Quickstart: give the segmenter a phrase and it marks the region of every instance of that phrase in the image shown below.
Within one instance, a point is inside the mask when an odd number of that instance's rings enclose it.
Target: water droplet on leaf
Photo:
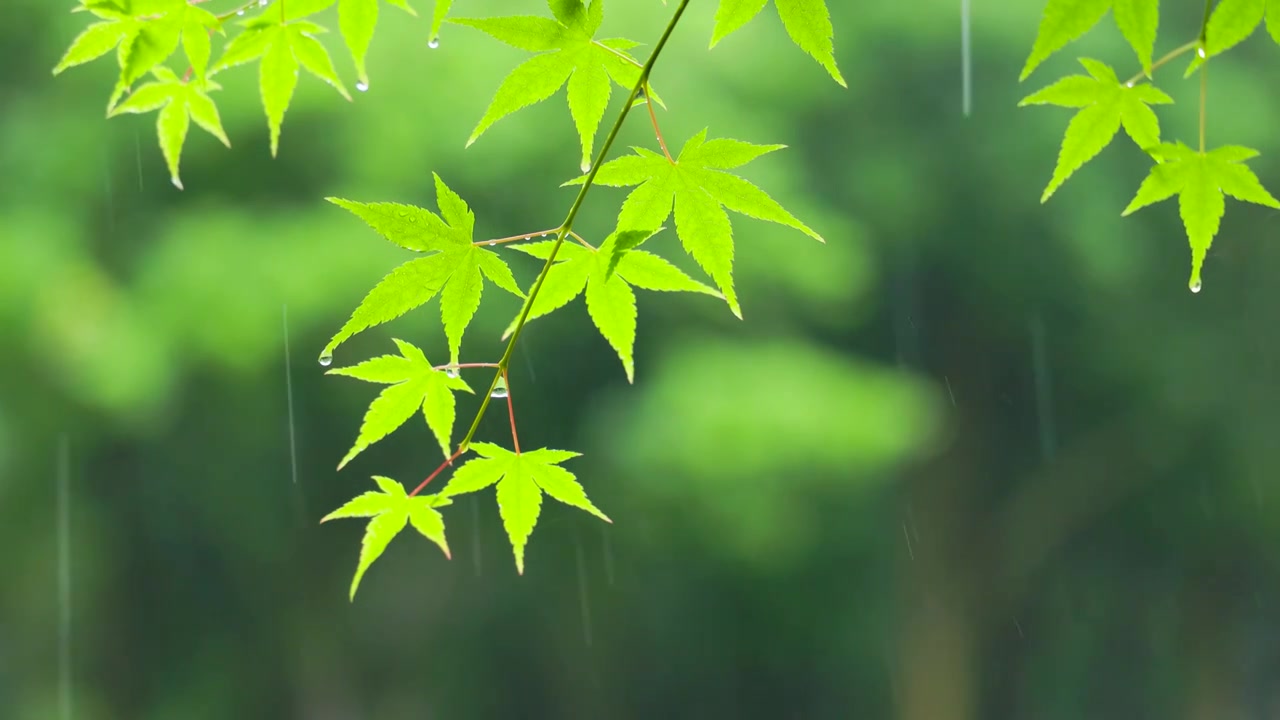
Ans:
[[[489,246],[493,246],[497,244],[497,240],[491,240],[486,244]]]
[[[332,362],[333,358],[331,354],[326,354],[320,356],[318,361],[321,366],[328,367]]]
[[[581,172],[585,173],[584,174],[589,172],[591,168],[591,163],[588,161],[583,161],[580,165]]]
[[[1201,281],[1198,278],[1191,281],[1189,285],[1189,288],[1192,293],[1199,293],[1202,287]]]
[[[270,0],[258,0],[258,6],[261,7],[265,7],[269,4]]]
[[[236,13],[238,16],[242,16],[246,13],[245,12],[242,8],[240,11],[239,9]]]
[[[446,375],[451,378],[456,378],[460,377],[460,370],[455,367],[450,367],[445,370]]]
[[[1198,56],[1202,59],[1206,57],[1206,53],[1204,47],[1202,46],[1197,49]]]
[[[358,91],[362,92],[366,92],[369,88],[369,83],[362,81],[358,81],[355,87]]]
[[[439,46],[439,42],[437,38],[431,38],[428,43],[428,47],[431,49],[437,49]]]
[[[497,399],[507,398],[509,395],[509,390],[505,378],[499,377],[491,393],[491,397]]]

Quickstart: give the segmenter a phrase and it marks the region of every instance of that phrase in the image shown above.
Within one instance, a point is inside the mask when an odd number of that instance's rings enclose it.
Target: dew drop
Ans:
[[[509,393],[508,387],[505,378],[499,377],[491,393],[491,398],[500,399],[508,397]]]
[[[331,354],[325,354],[320,356],[318,361],[321,366],[327,367],[331,365],[333,358]]]
[[[428,43],[428,47],[431,49],[437,49],[439,46],[439,40],[436,38],[431,38]]]
[[[1134,87],[1134,83],[1132,81],[1128,81],[1125,83],[1126,87],[1130,88]]]
[[[369,88],[369,83],[362,81],[358,81],[355,87],[358,91],[362,92],[366,92]]]
[[[261,7],[265,7],[269,4],[270,0],[258,0],[258,5],[261,9]]]
[[[1202,59],[1206,57],[1206,53],[1204,47],[1202,46],[1197,49],[1198,56]]]
[[[178,190],[184,190],[184,186],[180,179],[176,175],[170,179],[172,183]]]
[[[455,367],[450,367],[445,370],[446,375],[451,378],[456,378],[460,377],[460,370]]]
[[[242,16],[246,13],[245,12],[242,8],[240,11],[239,9],[236,13],[238,16]]]
[[[584,174],[589,172],[591,168],[591,163],[584,160],[580,165],[581,172],[585,173]]]
[[[494,246],[497,244],[497,240],[491,240],[486,244],[489,246]]]
[[[1193,279],[1189,285],[1189,288],[1192,293],[1199,293],[1202,287],[1202,282],[1198,279]]]

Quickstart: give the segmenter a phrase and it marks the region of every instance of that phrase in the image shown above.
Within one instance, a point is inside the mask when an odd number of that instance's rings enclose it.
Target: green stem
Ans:
[[[641,69],[639,77],[624,103],[621,111],[599,151],[595,160],[557,235],[556,240],[542,270],[528,296],[518,321],[504,352],[498,363],[498,370],[469,430],[459,446],[459,453],[466,451],[479,426],[498,381],[505,373],[517,342],[530,313],[534,302],[546,279],[564,240],[572,231],[573,224],[600,168],[628,115],[637,96],[647,82],[653,67],[690,0],[681,0],[658,42]]]
[[[1200,88],[1199,113],[1199,150],[1202,155],[1205,151],[1206,141],[1207,80],[1207,27],[1210,17],[1212,0],[1205,0],[1204,12],[1201,29],[1199,35],[1199,42],[1201,49],[1202,57],[1206,61],[1201,65],[1200,72],[1201,77]]]
[[[1200,46],[1202,40],[1198,39],[1189,42],[1171,51],[1154,62],[1151,67],[1152,72],[1171,61],[1192,50]],[[1126,84],[1131,85],[1147,77],[1145,72],[1139,72],[1129,79]]]

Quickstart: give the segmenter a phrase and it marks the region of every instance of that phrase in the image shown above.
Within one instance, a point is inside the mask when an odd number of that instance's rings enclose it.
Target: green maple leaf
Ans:
[[[1018,105],[1047,104],[1080,109],[1068,125],[1053,175],[1042,195],[1041,202],[1045,202],[1065,180],[1107,146],[1122,126],[1139,148],[1148,149],[1160,144],[1160,132],[1157,117],[1149,105],[1171,103],[1172,99],[1150,84],[1128,85],[1120,82],[1112,69],[1104,63],[1086,58],[1080,58],[1090,76],[1078,75],[1069,76],[1023,99]]]
[[[774,0],[775,7],[787,33],[797,46],[812,57],[842,86],[847,87],[834,59],[833,28],[825,0]],[[742,27],[759,14],[767,4],[767,0],[720,0],[716,15],[710,47],[714,48],[721,40]]]
[[[1020,81],[1025,79],[1045,60],[1054,53],[1092,29],[1109,9],[1113,10],[1115,22],[1137,55],[1145,73],[1150,74],[1153,51],[1158,29],[1158,0],[1048,0],[1032,50],[1020,75]]]
[[[76,10],[90,12],[103,20],[89,26],[73,42],[52,72],[56,75],[71,67],[88,62],[116,49],[120,74],[108,104],[108,113],[133,84],[173,54],[181,43],[197,79],[203,79],[209,56],[209,33],[221,26],[218,18],[210,12],[180,0],[86,0]]]
[[[1180,215],[1187,232],[1192,254],[1192,268],[1189,286],[1194,291],[1199,291],[1201,270],[1205,256],[1218,231],[1225,208],[1224,193],[1238,200],[1280,209],[1280,203],[1263,187],[1255,174],[1243,162],[1259,155],[1254,149],[1238,146],[1223,146],[1206,153],[1195,151],[1181,143],[1164,143],[1151,151],[1158,161],[1140,186],[1134,198],[1121,215],[1126,216],[1143,207],[1178,195]]]
[[[586,511],[608,522],[613,522],[593,505],[572,473],[558,464],[580,454],[569,451],[544,449],[515,453],[490,443],[476,442],[469,446],[482,457],[473,459],[458,469],[439,496],[445,498],[478,491],[497,483],[497,500],[505,529],[511,541],[518,572],[523,575],[525,547],[539,517],[543,492],[561,502]]]
[[[420,349],[407,342],[392,338],[400,350],[401,356],[383,355],[349,367],[330,370],[327,374],[341,375],[388,385],[371,404],[364,418],[357,440],[338,466],[339,470],[365,449],[395,431],[419,410],[423,412],[427,424],[437,439],[446,458],[450,457],[451,435],[456,413],[453,390],[474,392],[464,381],[432,366]]]
[[[638,44],[624,39],[593,40],[602,20],[603,0],[593,0],[588,7],[579,0],[548,0],[555,19],[533,16],[520,16],[489,18],[455,18],[449,22],[478,29],[513,47],[538,53],[518,66],[503,80],[492,101],[467,142],[469,147],[496,121],[518,110],[545,100],[568,82],[568,105],[581,141],[583,166],[589,168],[595,137],[609,101],[612,81],[629,91],[639,79],[640,63],[625,52]]]
[[[339,28],[356,66],[358,78],[363,88],[367,89],[369,80],[366,67],[366,56],[373,36],[379,13],[379,0],[338,0],[339,12]],[[406,0],[385,0],[415,17],[416,13],[408,4]]]
[[[127,113],[145,113],[158,109],[157,128],[159,144],[171,174],[171,181],[179,190],[184,189],[179,174],[180,158],[191,120],[230,148],[230,142],[223,129],[216,106],[207,93],[222,88],[211,80],[184,82],[167,67],[157,66],[151,69],[156,81],[142,85],[110,112],[109,116]]]
[[[271,154],[276,157],[283,119],[295,91],[300,67],[332,86],[347,100],[352,100],[335,70],[327,50],[316,37],[328,30],[309,21],[301,20],[295,15],[282,24],[278,13],[269,13],[244,23],[245,29],[228,43],[222,55],[209,71],[211,76],[232,67],[260,59],[259,74],[260,94],[269,125]]]
[[[688,277],[685,273],[659,256],[635,248],[654,233],[643,231],[627,231],[610,235],[597,251],[568,242],[562,245],[528,316],[528,321],[546,315],[567,304],[585,291],[588,313],[601,334],[618,354],[630,383],[634,378],[634,349],[637,316],[636,299],[631,287],[660,291],[689,291],[724,297],[713,289]],[[549,257],[554,240],[511,246],[516,250],[544,260]],[[502,337],[506,337],[514,330],[519,314]]]
[[[439,546],[447,558],[451,557],[446,538],[443,518],[436,508],[452,504],[449,499],[440,495],[419,496],[409,497],[400,483],[390,478],[375,475],[374,479],[383,492],[368,491],[358,496],[323,518],[320,523],[343,518],[372,518],[366,528],[357,569],[350,588],[350,599],[353,600],[362,577],[368,569],[381,555],[392,540],[410,523],[419,533]]]
[[[733,245],[732,230],[726,209],[754,218],[773,222],[797,229],[822,242],[823,238],[793,216],[759,188],[742,178],[724,171],[739,167],[764,154],[782,149],[784,145],[758,145],[730,139],[706,139],[706,129],[688,140],[674,161],[644,148],[634,147],[635,154],[623,156],[600,166],[594,183],[609,186],[637,186],[623,203],[618,223],[619,229],[652,231],[662,226],[674,210],[676,231],[684,247],[719,286],[734,314],[741,319],[741,310],[734,290],[732,277]],[[579,177],[565,185],[581,184],[586,177]]]
[[[326,199],[358,216],[386,239],[408,249],[429,254],[400,265],[374,287],[322,352],[321,357],[326,359],[338,345],[358,332],[394,319],[440,295],[442,319],[450,347],[450,363],[457,363],[462,336],[480,303],[484,278],[519,297],[524,297],[506,263],[494,252],[473,243],[474,216],[464,201],[434,175],[440,216],[418,207],[391,203],[362,203],[330,197]]]

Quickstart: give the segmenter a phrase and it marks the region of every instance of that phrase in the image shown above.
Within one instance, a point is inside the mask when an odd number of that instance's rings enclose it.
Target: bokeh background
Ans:
[[[773,9],[708,53],[715,3],[694,2],[656,71],[665,133],[676,146],[695,131],[789,146],[742,171],[830,240],[734,216],[742,323],[713,298],[641,293],[635,385],[590,324],[581,300],[528,328],[512,367],[523,444],[580,450],[570,465],[615,526],[549,502],[518,577],[490,491],[446,509],[453,561],[416,535],[401,536],[347,602],[363,523],[316,521],[383,473],[412,485],[438,463],[436,443],[416,420],[336,473],[375,387],[323,374],[316,355],[370,286],[406,256],[323,197],[434,204],[431,172],[439,172],[477,211],[479,236],[499,237],[558,225],[572,198],[579,153],[563,96],[503,120],[468,150],[463,144],[504,74],[525,55],[464,27],[446,27],[438,49],[427,48],[427,23],[385,7],[369,59],[373,86],[349,104],[313,78],[303,77],[273,161],[252,68],[226,72],[218,99],[233,150],[193,128],[183,158],[184,193],[169,185],[150,116],[102,117],[114,70],[108,58],[52,78],[49,71],[87,19],[50,0],[9,0],[0,29],[0,337],[0,718],[18,720],[550,718],[892,718],[906,720],[1133,718],[1280,718],[1280,441],[1277,213],[1231,201],[1197,296],[1187,291],[1188,251],[1174,201],[1120,219],[1149,164],[1124,136],[1040,206],[1070,110],[1015,107],[1019,98],[1098,56],[1128,75],[1138,68],[1110,18],[1020,85],[1016,78],[1036,33],[1040,2],[972,2],[970,115],[964,113],[960,0],[832,4],[845,91],[789,42]],[[1273,91],[1280,50],[1261,33],[1211,65],[1208,141],[1251,145],[1264,153],[1250,164],[1273,192],[1280,188],[1280,96]],[[388,351],[392,334],[446,355],[435,303],[341,347],[338,366]],[[464,360],[492,360],[517,299],[491,290],[464,344]],[[1160,111],[1167,138],[1195,140],[1197,87],[1175,63],[1156,78],[1179,102]],[[653,42],[672,6],[612,0],[602,34]],[[1200,4],[1165,3],[1158,53],[1195,36]],[[607,232],[624,192],[596,189],[579,226],[589,238]],[[542,3],[457,0],[455,15],[546,14]],[[635,114],[621,143],[654,145],[644,114]],[[326,38],[349,88],[355,74],[335,32]],[[491,412],[480,437],[506,442],[505,417]],[[670,232],[653,245],[694,271]],[[522,284],[535,277],[537,261],[509,253]]]

